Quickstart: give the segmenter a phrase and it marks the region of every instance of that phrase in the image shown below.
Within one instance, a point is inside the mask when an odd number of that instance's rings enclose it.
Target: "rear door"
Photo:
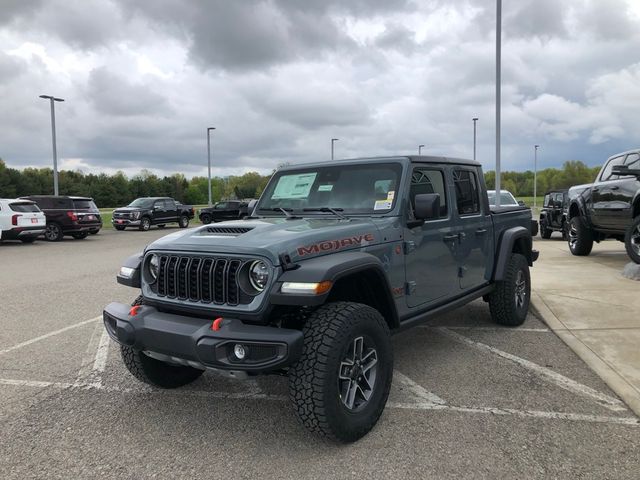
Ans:
[[[166,222],[167,216],[165,203],[164,199],[158,199],[160,200],[155,200],[153,205],[152,212],[152,223],[157,224]]]
[[[177,208],[176,203],[173,199],[165,199],[164,201],[165,205],[165,209],[166,213],[165,218],[167,221],[176,222],[178,219],[178,212]]]
[[[450,200],[446,185],[446,166],[431,164],[417,165],[413,167],[410,189],[409,220],[416,219],[413,211],[416,194],[435,193],[440,194],[440,218],[426,221],[422,225],[411,228],[405,228],[405,248],[407,304],[409,307],[426,306],[443,301],[458,292],[457,267],[455,256],[455,249],[449,237],[456,235],[451,225],[451,215]]]
[[[454,191],[454,216],[457,225],[456,230],[457,238],[451,242],[455,245],[455,256],[458,269],[459,285],[462,290],[470,290],[478,287],[489,281],[493,262],[493,226],[490,213],[481,196],[482,191],[478,168],[471,166],[456,166],[451,169]]]

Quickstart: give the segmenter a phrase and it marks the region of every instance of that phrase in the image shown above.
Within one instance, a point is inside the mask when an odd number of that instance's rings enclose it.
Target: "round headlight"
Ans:
[[[157,279],[159,267],[159,259],[157,255],[153,254],[150,259],[149,262],[149,271],[150,275],[154,282]]]
[[[262,261],[259,260],[252,263],[249,269],[249,279],[252,287],[259,291],[264,290],[269,278],[269,271],[267,265]]]

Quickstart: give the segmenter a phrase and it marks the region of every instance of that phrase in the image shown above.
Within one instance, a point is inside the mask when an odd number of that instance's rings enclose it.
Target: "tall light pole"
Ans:
[[[534,210],[537,206],[537,151],[539,147],[539,145],[534,145]]]
[[[63,102],[64,99],[51,96],[47,95],[40,95],[39,98],[47,99],[50,101],[51,115],[52,138],[53,154],[53,169],[54,191],[54,195],[58,196],[59,192],[58,185],[57,154],[56,143],[55,116],[54,102]]]
[[[495,107],[496,113],[496,138],[495,142],[496,156],[496,175],[495,179],[496,201],[496,206],[500,206],[501,189],[500,140],[501,116],[500,118],[501,108],[501,22],[502,0],[496,0],[496,103]]]
[[[334,142],[340,140],[337,138],[332,138],[331,141],[331,160],[334,160]]]
[[[212,198],[211,177],[211,160],[210,137],[210,131],[215,130],[215,127],[207,127],[207,141],[208,163],[208,206],[211,207],[212,205]]]
[[[477,116],[476,118],[472,118],[473,124],[473,159],[475,162],[476,158],[476,123],[478,120]]]
[[[421,155],[421,149],[426,146],[424,144],[420,144],[418,147],[418,155]]]

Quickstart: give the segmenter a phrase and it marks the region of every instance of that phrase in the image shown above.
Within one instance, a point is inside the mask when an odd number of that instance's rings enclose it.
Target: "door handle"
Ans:
[[[618,186],[613,186],[612,185],[611,190],[619,190],[620,187]]]
[[[479,229],[475,231],[476,235],[480,236],[481,235],[485,234],[487,231],[487,229]]]
[[[592,192],[598,192],[599,190],[599,188],[597,187],[593,187],[592,190]]]
[[[452,234],[450,235],[446,235],[443,237],[443,241],[450,241],[459,239],[458,234]]]

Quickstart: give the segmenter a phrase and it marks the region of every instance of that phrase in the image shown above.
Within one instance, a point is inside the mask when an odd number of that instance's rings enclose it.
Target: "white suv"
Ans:
[[[44,232],[46,228],[46,219],[45,215],[33,201],[21,199],[0,199],[0,240],[20,240],[25,243],[30,243],[36,240],[36,238]]]

